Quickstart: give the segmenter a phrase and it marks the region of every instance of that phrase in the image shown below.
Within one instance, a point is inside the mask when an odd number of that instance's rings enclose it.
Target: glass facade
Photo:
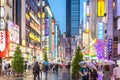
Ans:
[[[67,0],[66,5],[66,23],[67,21],[66,26],[67,37],[69,37],[74,36],[79,34],[79,30],[80,16],[80,0]]]

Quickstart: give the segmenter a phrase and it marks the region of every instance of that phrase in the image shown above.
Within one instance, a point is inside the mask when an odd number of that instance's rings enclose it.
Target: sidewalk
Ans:
[[[0,77],[0,80],[17,80],[17,77],[14,77],[14,75],[4,75]],[[20,78],[23,78],[23,80],[24,80],[24,78],[26,78],[28,76],[32,75],[32,70],[28,71],[27,72],[23,73],[23,77],[19,77],[19,79],[18,80],[22,80]]]

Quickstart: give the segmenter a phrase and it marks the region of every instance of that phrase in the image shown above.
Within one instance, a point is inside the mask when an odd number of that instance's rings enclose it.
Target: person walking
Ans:
[[[58,64],[55,65],[56,72],[58,75]]]
[[[40,63],[39,67],[40,65],[40,73],[42,79],[42,71],[43,67],[41,63]]]
[[[70,70],[71,66],[70,62],[68,62],[67,68],[68,70],[69,75],[70,74]]]
[[[64,67],[63,65],[62,76],[62,80],[70,80],[70,78],[65,65]]]
[[[120,68],[117,64],[116,66],[113,70],[113,76],[115,79],[116,80],[120,80]]]
[[[105,65],[103,73],[103,80],[110,80],[111,78],[110,66],[109,65]]]
[[[83,66],[80,71],[80,75],[82,76],[82,80],[89,80],[89,69],[87,63],[84,63]]]
[[[89,80],[97,80],[98,76],[96,68],[95,70],[92,64],[90,67],[89,78]]]
[[[45,65],[45,74],[47,80],[48,74],[49,66],[47,65]]]
[[[25,73],[27,70],[27,63],[25,63]]]
[[[33,68],[33,70],[34,80],[36,80],[36,77],[38,77],[38,80],[40,79],[39,73],[40,69],[39,64],[38,66],[38,62],[36,62]]]

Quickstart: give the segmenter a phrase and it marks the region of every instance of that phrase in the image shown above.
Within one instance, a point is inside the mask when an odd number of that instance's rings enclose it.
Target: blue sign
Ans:
[[[103,22],[99,22],[98,25],[98,39],[104,39],[104,29],[103,26],[104,28]]]

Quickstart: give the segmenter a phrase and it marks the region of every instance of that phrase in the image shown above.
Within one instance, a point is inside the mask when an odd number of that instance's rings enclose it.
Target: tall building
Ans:
[[[66,0],[66,36],[69,37],[77,35],[79,35],[79,31],[80,17],[80,0]]]

